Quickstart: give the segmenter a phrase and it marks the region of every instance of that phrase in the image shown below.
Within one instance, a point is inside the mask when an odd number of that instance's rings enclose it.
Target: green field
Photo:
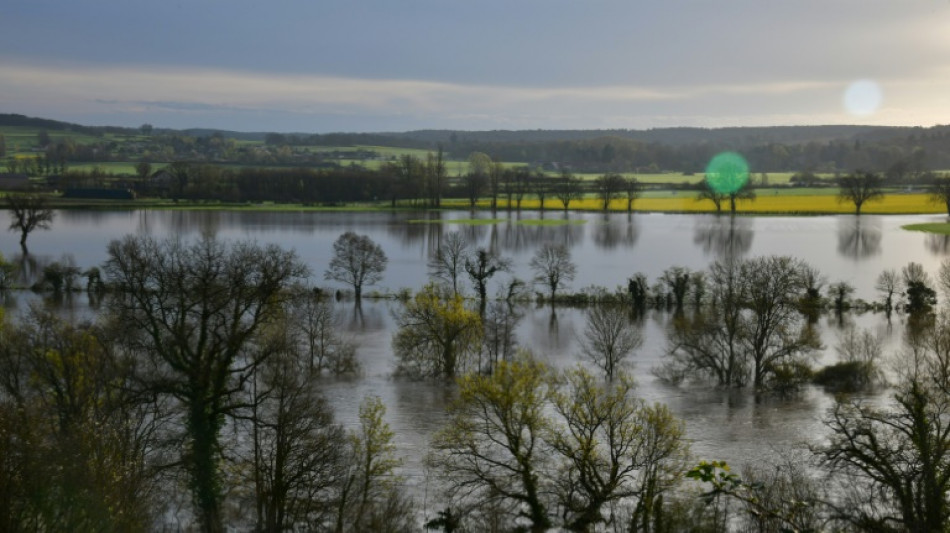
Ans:
[[[901,229],[912,231],[916,231],[946,235],[950,235],[950,223],[923,223],[919,224],[903,225]]]

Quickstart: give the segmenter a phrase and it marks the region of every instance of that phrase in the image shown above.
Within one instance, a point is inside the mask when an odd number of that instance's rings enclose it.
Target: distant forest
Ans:
[[[68,131],[95,136],[110,134],[136,135],[146,130],[153,140],[166,139],[170,147],[159,160],[223,161],[218,150],[214,153],[203,153],[202,145],[213,151],[221,143],[201,142],[213,138],[261,142],[269,148],[317,146],[377,146],[431,150],[444,149],[451,160],[466,160],[472,152],[483,152],[498,161],[521,163],[550,170],[569,170],[575,172],[701,172],[714,154],[727,150],[737,151],[745,156],[754,172],[808,172],[825,173],[848,172],[858,169],[884,173],[899,182],[928,172],[950,169],[950,126],[918,127],[852,126],[807,126],[706,128],[667,128],[644,130],[568,130],[476,131],[422,130],[406,132],[305,134],[301,133],[234,132],[210,129],[173,130],[157,128],[92,127],[12,114],[0,114],[0,126],[21,126],[53,131]],[[85,151],[106,157],[101,148]],[[174,147],[188,145],[187,154]]]

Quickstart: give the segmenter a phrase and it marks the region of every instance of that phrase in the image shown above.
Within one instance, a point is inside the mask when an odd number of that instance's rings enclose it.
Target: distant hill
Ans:
[[[737,127],[715,128],[675,127],[640,130],[624,129],[564,130],[490,130],[478,131],[456,130],[418,130],[402,132],[337,132],[324,134],[263,132],[244,132],[206,128],[175,129],[155,128],[154,133],[186,135],[196,137],[205,137],[215,135],[247,141],[264,141],[270,135],[301,143],[334,146],[357,145],[376,145],[406,147],[433,148],[439,145],[448,146],[459,143],[538,143],[589,140],[609,137],[627,139],[648,143],[657,143],[674,147],[706,143],[721,145],[748,146],[767,144],[799,144],[812,142],[849,141],[857,140],[876,141],[907,136],[935,129],[946,129],[950,126],[937,126],[933,128],[882,126],[839,125],[812,126]],[[109,126],[89,126],[16,114],[0,114],[0,126],[19,126],[58,131],[74,131],[87,134],[116,133],[135,134],[140,128]]]
[[[799,171],[836,172],[863,169],[889,173],[893,175],[920,175],[924,170],[950,170],[950,126],[908,127],[845,125],[704,128],[684,127],[647,129],[549,130],[419,130],[402,132],[330,133],[323,134],[231,131],[208,128],[196,128],[180,130],[152,128],[149,145],[111,146],[89,146],[85,153],[70,152],[74,161],[98,161],[114,156],[123,161],[134,160],[146,149],[152,154],[165,153],[168,159],[199,159],[221,161],[228,157],[242,162],[272,160],[278,149],[287,146],[323,146],[334,147],[375,146],[432,150],[442,147],[450,159],[465,160],[472,152],[483,152],[498,160],[579,172],[643,172],[668,171],[701,172],[712,156],[721,151],[732,150],[741,152],[757,172]],[[107,134],[140,135],[142,128],[87,126],[15,114],[0,114],[0,126],[21,126],[39,130],[75,132],[95,136]],[[227,157],[214,137],[263,142],[270,154],[231,151]],[[284,151],[283,158],[291,162],[300,160],[307,151]]]

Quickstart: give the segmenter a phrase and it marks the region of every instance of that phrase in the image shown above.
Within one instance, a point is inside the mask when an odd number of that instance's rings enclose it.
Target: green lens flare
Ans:
[[[722,194],[732,194],[741,189],[749,179],[749,169],[748,164],[742,156],[734,152],[724,152],[714,156],[706,168],[705,175],[709,186],[716,192]]]

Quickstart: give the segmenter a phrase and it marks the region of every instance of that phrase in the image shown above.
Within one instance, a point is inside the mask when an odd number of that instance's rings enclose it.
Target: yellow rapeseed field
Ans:
[[[836,195],[770,195],[766,192],[754,200],[741,200],[737,202],[737,213],[782,214],[845,214],[854,213],[854,205],[850,202],[839,202]],[[872,214],[928,214],[945,212],[945,206],[931,201],[928,194],[913,193],[909,194],[886,194],[883,199],[864,203],[861,213]],[[710,200],[697,201],[693,195],[685,195],[681,197],[650,198],[637,199],[634,204],[634,211],[658,212],[715,212],[715,206]],[[598,211],[602,209],[602,202],[594,197],[571,201],[570,210]],[[627,207],[626,199],[616,199],[609,204],[610,211],[625,211]],[[562,203],[556,199],[545,199],[545,210],[562,210]],[[537,210],[540,206],[537,199],[524,199],[521,204],[522,209]],[[722,203],[722,211],[729,211],[729,204],[727,200]],[[479,201],[479,207],[488,207],[488,201]],[[504,208],[504,200],[499,200],[499,207]]]

